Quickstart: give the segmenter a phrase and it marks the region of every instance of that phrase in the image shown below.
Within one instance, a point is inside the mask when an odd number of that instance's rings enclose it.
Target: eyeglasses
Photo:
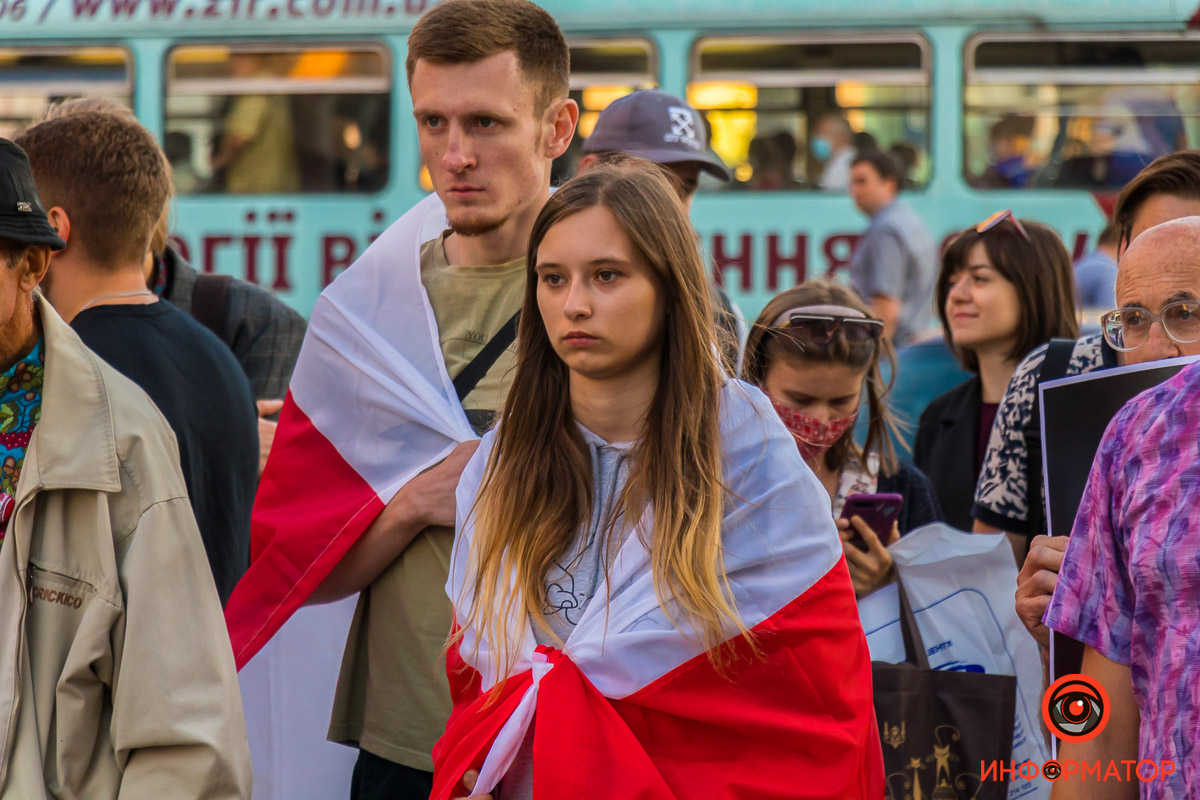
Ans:
[[[1150,329],[1154,322],[1159,322],[1165,334],[1176,343],[1188,344],[1200,341],[1200,301],[1183,300],[1167,304],[1156,314],[1144,308],[1134,306],[1121,308],[1104,314],[1101,318],[1101,325],[1104,338],[1115,350],[1127,352],[1140,348],[1148,341]]]
[[[1012,209],[1006,209],[993,214],[973,227],[978,234],[983,234],[1007,220],[1012,224],[1020,236],[1027,242],[1031,241],[1029,234],[1021,223],[1013,214]]]
[[[828,344],[839,330],[847,342],[858,343],[879,340],[883,332],[883,321],[874,318],[802,313],[794,313],[789,318],[785,326],[797,341],[811,342],[815,344]]]

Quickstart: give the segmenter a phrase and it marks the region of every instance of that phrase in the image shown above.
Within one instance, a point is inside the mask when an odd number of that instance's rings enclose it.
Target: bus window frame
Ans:
[[[571,91],[581,90],[593,86],[633,84],[639,84],[647,78],[655,86],[661,85],[661,62],[657,44],[651,37],[639,35],[620,35],[608,36],[583,34],[565,37],[568,50],[604,44],[623,43],[643,45],[648,55],[648,71],[637,76],[638,80],[633,81],[627,80],[635,73],[585,73],[591,77],[585,81],[577,80],[577,74],[572,70],[569,77],[569,87]]]
[[[924,156],[931,160],[929,178],[921,187],[904,189],[905,194],[924,194],[935,182],[938,169],[932,163],[934,115],[933,50],[929,37],[919,29],[907,28],[893,31],[887,30],[775,33],[740,32],[734,35],[704,34],[693,39],[689,52],[687,82],[689,86],[702,81],[748,82],[762,88],[798,88],[835,87],[839,81],[850,81],[883,86],[917,86],[926,88],[927,102],[924,108],[928,144]],[[735,72],[701,72],[699,67],[702,45],[711,41],[748,45],[763,44],[837,44],[854,45],[884,43],[909,43],[918,45],[921,58],[919,70],[849,70],[845,71],[817,70],[750,70]],[[816,188],[804,187],[767,192],[721,193],[723,201],[742,196],[755,197],[763,195],[829,196]],[[919,72],[920,81],[904,77]]]
[[[959,176],[972,192],[1013,192],[1043,194],[1061,190],[1056,187],[1034,188],[976,186],[971,182],[975,177],[968,172],[969,156],[966,120],[970,107],[967,102],[967,92],[972,85],[1033,85],[1039,83],[1065,86],[1112,85],[1132,86],[1200,82],[1200,66],[1194,71],[1155,71],[1119,69],[1090,69],[1075,67],[1060,70],[1024,68],[1017,69],[977,68],[975,64],[979,45],[990,42],[1137,42],[1173,40],[1193,41],[1200,46],[1200,31],[1157,30],[1125,32],[1098,30],[1065,31],[978,31],[967,36],[963,48],[961,99],[962,115]],[[1178,81],[1171,76],[1183,76]]]
[[[919,30],[780,34],[776,33],[698,36],[693,42],[689,53],[688,84],[703,81],[739,81],[752,82],[764,88],[800,88],[835,86],[838,81],[851,81],[890,86],[927,86],[932,94],[932,48],[928,38]],[[921,62],[918,70],[872,70],[868,69],[839,71],[820,70],[748,70],[733,72],[702,72],[700,68],[700,52],[704,44],[713,41],[741,45],[782,44],[837,44],[854,45],[887,43],[892,44],[915,43],[920,50]],[[923,80],[917,81],[903,76],[918,71]]]
[[[274,54],[289,52],[303,53],[315,50],[366,49],[378,52],[382,57],[382,80],[387,84],[383,90],[362,89],[346,92],[341,82],[313,81],[309,83],[271,80],[262,82],[207,79],[196,81],[183,81],[185,85],[205,85],[219,82],[244,87],[248,85],[257,91],[263,85],[318,86],[317,91],[258,91],[262,94],[385,94],[388,98],[388,128],[394,124],[395,82],[395,53],[386,39],[353,40],[337,39],[236,40],[200,37],[173,40],[163,54],[161,113],[161,129],[165,137],[169,120],[168,107],[172,87],[178,84],[172,76],[172,55],[181,49],[222,47],[231,52],[258,52]],[[395,131],[390,129],[387,143],[388,151],[387,179],[377,190],[370,192],[291,192],[260,194],[219,193],[182,195],[179,199],[235,198],[249,203],[265,198],[328,199],[351,200],[372,198],[376,200],[392,191],[396,178],[394,160]],[[204,93],[222,96],[237,96],[250,93],[243,90],[238,92],[220,91]],[[364,86],[370,79],[351,79],[363,81]]]
[[[137,81],[137,60],[132,49],[125,42],[118,40],[97,40],[88,42],[84,47],[88,49],[110,49],[121,53],[126,69],[125,83],[128,91],[123,93],[128,97],[131,110],[136,97]],[[47,45],[35,44],[3,44],[0,49],[18,51],[39,55],[73,55],[79,52],[80,46],[60,45],[53,44]],[[49,95],[70,95],[80,97],[100,97],[109,95],[102,93],[66,91],[58,91],[58,87],[71,85],[39,82],[36,86],[39,92]],[[7,85],[4,79],[0,76],[0,87]],[[47,86],[56,91],[51,91]]]

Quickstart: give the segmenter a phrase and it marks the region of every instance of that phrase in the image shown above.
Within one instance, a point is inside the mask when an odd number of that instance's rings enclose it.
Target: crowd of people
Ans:
[[[1086,644],[1082,670],[1106,687],[1114,721],[1094,740],[1063,745],[1063,758],[1175,760],[1178,770],[1148,796],[1184,798],[1200,776],[1190,748],[1200,709],[1193,699],[1197,579],[1190,554],[1200,458],[1195,367],[1130,403],[1107,430],[1071,538],[1044,535],[1037,386],[1049,379],[1200,352],[1200,151],[1181,151],[1156,159],[1123,188],[1101,245],[1120,266],[1075,265],[1052,228],[1004,210],[963,231],[939,252],[923,221],[900,197],[905,169],[893,153],[850,146],[850,128],[833,116],[819,126],[828,188],[846,186],[870,224],[852,256],[849,286],[816,280],[783,291],[749,323],[713,283],[688,215],[700,172],[729,181],[697,111],[664,91],[641,90],[608,106],[585,145],[578,175],[551,190],[551,164],[571,143],[580,111],[568,95],[568,48],[553,18],[527,0],[446,0],[413,27],[406,65],[421,153],[436,193],[406,213],[319,300],[308,323],[258,286],[195,272],[167,243],[171,172],[156,140],[119,104],[68,100],[0,150],[0,596],[9,598],[0,690],[11,720],[0,735],[0,797],[250,797],[250,759],[237,673],[300,606],[358,596],[333,705],[328,739],[358,748],[349,798],[720,797],[881,798],[885,784],[868,649],[855,602],[895,580],[889,544],[933,521],[976,533],[1007,533],[1020,569],[1014,610],[1043,649],[1051,627]],[[934,316],[970,380],[934,400],[921,416],[910,461],[887,401],[898,349],[920,338]],[[899,496],[900,513],[881,527],[854,510],[856,496]],[[1099,333],[1081,337],[1076,309],[1086,274],[1090,302],[1108,304]],[[1091,797],[1094,787],[1061,781],[1054,798]]]

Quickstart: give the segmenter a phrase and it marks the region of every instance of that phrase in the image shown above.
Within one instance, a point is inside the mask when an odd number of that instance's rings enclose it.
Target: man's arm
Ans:
[[[1106,769],[1109,761],[1136,760],[1138,756],[1140,713],[1133,692],[1130,667],[1110,660],[1088,645],[1083,656],[1082,673],[1096,679],[1107,692],[1110,710],[1108,722],[1097,736],[1085,742],[1064,742],[1058,755],[1060,761],[1093,764],[1099,761],[1102,769]],[[1064,777],[1053,784],[1051,800],[1136,800],[1138,793],[1138,781],[1099,781],[1092,779],[1084,781],[1077,775],[1070,777]]]
[[[186,498],[180,497],[154,504],[143,513],[136,527],[117,547],[116,556],[124,608],[111,637],[113,660],[111,738],[117,762],[122,768],[119,800],[147,800],[165,798],[220,800],[250,800],[251,763],[235,665],[218,596],[197,526]]]
[[[455,492],[461,473],[479,445],[479,440],[471,440],[457,446],[443,462],[413,478],[399,491],[309,598],[307,604],[329,603],[342,599],[366,588],[394,561],[421,531],[430,526],[453,526],[455,522]]]

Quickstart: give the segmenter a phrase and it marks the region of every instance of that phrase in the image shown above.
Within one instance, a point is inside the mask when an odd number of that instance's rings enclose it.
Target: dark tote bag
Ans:
[[[1011,765],[1015,709],[1016,677],[1010,676],[931,669],[916,621],[903,585],[898,582],[900,605],[900,622],[906,657],[905,663],[873,662],[874,703],[882,741],[888,800],[920,797],[930,800],[1005,800],[1009,781],[996,779],[994,770],[985,784],[981,777],[981,762],[1001,761],[1007,770]]]

